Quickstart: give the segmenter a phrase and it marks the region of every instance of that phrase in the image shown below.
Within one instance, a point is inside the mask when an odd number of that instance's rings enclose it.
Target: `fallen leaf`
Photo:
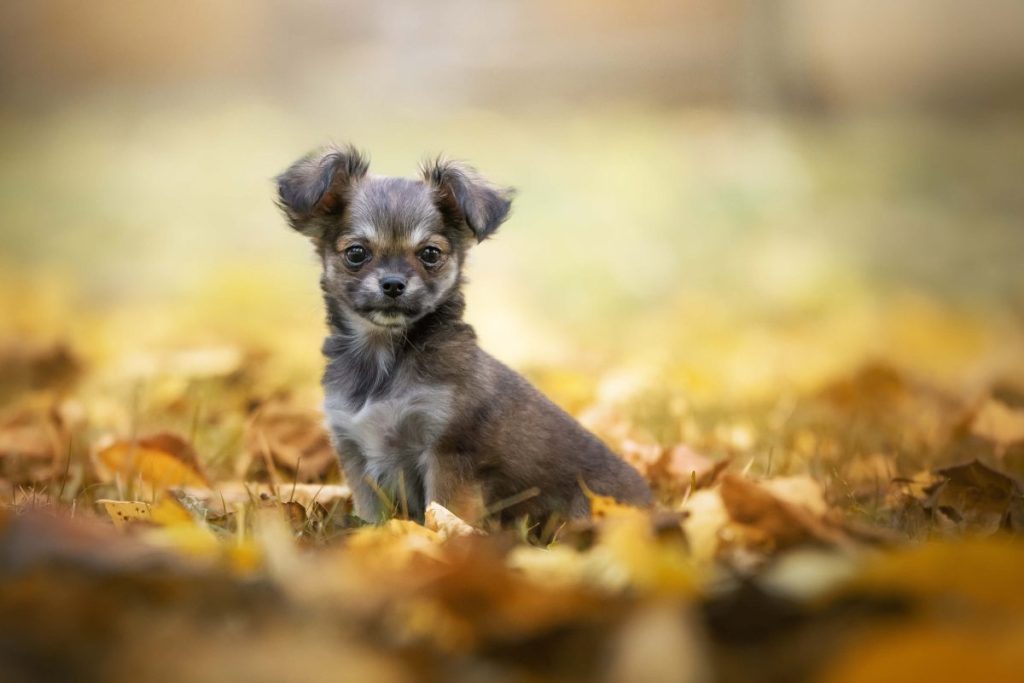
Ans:
[[[262,456],[268,453],[276,466],[285,470],[293,478],[300,482],[313,482],[322,480],[328,473],[337,468],[337,457],[319,414],[275,403],[259,408],[250,422],[246,434],[246,448],[252,454]],[[260,462],[260,458],[254,458],[253,462]]]
[[[291,526],[292,530],[297,534],[303,533],[306,529],[308,516],[305,507],[295,501],[288,501],[281,504],[285,517]]]
[[[778,477],[761,480],[758,484],[779,499],[790,504],[804,509],[816,516],[823,516],[828,511],[821,485],[809,476],[791,476],[789,477]]]
[[[930,683],[960,683],[971,680],[993,683],[1016,683],[1024,670],[1024,630],[1018,625],[1005,630],[994,630],[986,626],[968,625],[925,624],[899,628],[886,628],[857,639],[829,665],[820,679],[821,683],[861,683],[865,681],[926,681]]]
[[[731,462],[731,458],[712,459],[698,452],[685,444],[678,444],[663,452],[661,459],[648,470],[648,478],[657,483],[661,483],[662,487],[677,492],[684,492],[688,491],[692,494],[694,490],[711,486]]]
[[[901,596],[921,603],[923,609],[929,606],[940,613],[952,603],[962,603],[983,611],[1011,615],[1024,614],[1024,592],[1019,590],[1020,577],[1024,575],[1024,543],[1011,536],[993,536],[985,538],[970,538],[936,541],[871,556],[865,567],[850,580],[835,590],[832,600],[848,600],[866,596]]]
[[[970,429],[973,434],[990,440],[1001,446],[1006,446],[1024,440],[1024,410],[1011,408],[1000,401],[989,398],[975,414],[971,422]]]
[[[620,514],[606,518],[601,525],[597,543],[590,551],[588,560],[590,573],[602,576],[605,588],[622,589],[629,587],[646,594],[663,597],[679,597],[692,595],[696,585],[694,568],[682,536],[657,536],[648,516],[637,509],[636,514]]]
[[[730,523],[730,517],[723,503],[719,488],[699,490],[688,498],[681,508],[684,513],[683,528],[691,554],[695,562],[707,564],[711,563],[717,555],[722,533]]]
[[[353,532],[347,539],[347,547],[355,559],[361,562],[371,571],[395,572],[407,568],[412,561],[419,557],[424,557],[442,562],[444,557],[441,547],[441,536],[436,532],[409,520],[392,519],[381,525],[363,527]]]
[[[173,489],[176,495],[189,498],[197,505],[223,513],[235,505],[249,503],[254,501],[295,501],[308,510],[318,503],[329,510],[336,507],[349,512],[352,508],[352,491],[347,484],[283,484],[279,486],[264,483],[234,482],[228,481],[200,487],[186,486]]]
[[[183,524],[193,524],[194,520],[188,511],[172,498],[164,497],[154,504],[142,501],[123,501],[107,499],[102,499],[95,501],[102,505],[116,527],[123,528],[134,522],[142,522],[151,523],[161,526],[169,526]]]
[[[473,527],[444,507],[437,503],[432,501],[426,509],[424,526],[429,529],[438,533],[443,540],[453,536],[459,536],[483,533]]]
[[[104,481],[113,481],[117,479],[126,484],[134,484],[137,480],[141,485],[141,497],[148,498],[154,496],[156,492],[175,486],[207,486],[207,481],[199,469],[195,453],[187,442],[172,434],[162,433],[132,441],[121,440],[96,450],[95,457],[98,472]]]
[[[160,500],[150,506],[150,517],[153,523],[163,526],[182,525],[191,525],[195,523],[195,519],[185,507],[175,499],[169,496],[163,496]]]
[[[4,368],[0,376],[0,404],[9,397],[21,392],[45,389],[64,389],[72,385],[82,372],[82,363],[76,354],[67,346],[63,344],[48,346],[19,345],[0,346],[0,367]]]
[[[96,502],[102,505],[116,528],[124,528],[132,522],[147,522],[151,520],[150,504],[139,501],[121,501],[106,499],[101,499]]]
[[[837,544],[846,540],[842,531],[829,524],[823,517],[825,506],[819,490],[812,481],[784,480],[774,483],[770,481],[758,483],[734,474],[725,473],[722,477],[720,487],[722,502],[731,520],[742,527],[749,545],[768,551],[779,550],[806,543]]]
[[[39,411],[23,410],[5,416],[0,422],[0,458],[18,458],[42,460],[52,460],[60,446],[61,437],[57,426],[49,416]]]
[[[1013,478],[975,460],[967,463],[937,470],[940,481],[925,489],[923,503],[926,509],[952,522],[957,529],[979,534],[991,534],[1003,529],[1021,530],[1024,520],[1024,502],[1021,484]]]

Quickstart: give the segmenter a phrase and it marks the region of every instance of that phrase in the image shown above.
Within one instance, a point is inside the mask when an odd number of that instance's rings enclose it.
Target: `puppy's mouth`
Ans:
[[[391,309],[385,310],[371,310],[363,313],[363,317],[375,325],[386,328],[398,328],[405,327],[408,323],[410,319],[406,313],[399,310]]]
[[[377,327],[394,330],[406,327],[418,319],[420,312],[417,307],[412,306],[405,302],[390,302],[383,305],[376,305],[372,304],[354,307],[355,312],[362,318]]]

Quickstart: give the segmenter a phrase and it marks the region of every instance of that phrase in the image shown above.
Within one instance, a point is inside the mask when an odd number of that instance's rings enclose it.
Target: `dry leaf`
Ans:
[[[48,400],[24,405],[0,418],[0,474],[15,484],[30,485],[50,481],[62,475],[67,464],[67,455],[71,440],[71,430],[62,417],[60,406]]]
[[[453,536],[459,536],[483,533],[473,527],[444,507],[437,503],[432,501],[426,509],[424,526],[429,529],[438,533],[443,540]]]
[[[927,543],[872,556],[863,570],[835,592],[835,599],[848,600],[864,596],[904,596],[940,612],[952,601],[973,605],[977,609],[1011,616],[1024,614],[1024,592],[1020,591],[1020,579],[1024,574],[1024,544],[1010,536],[994,536],[986,538],[969,538]]]
[[[102,505],[116,527],[123,528],[133,522],[142,522],[151,523],[161,526],[169,526],[181,524],[193,524],[194,521],[190,513],[175,500],[169,497],[163,497],[159,502],[152,504],[142,501],[122,501],[107,499],[96,500]]]
[[[102,505],[117,529],[122,528],[133,522],[149,522],[151,518],[149,504],[141,501],[122,501],[102,499],[96,502]]]
[[[322,417],[317,413],[295,409],[281,404],[274,403],[261,407],[250,423],[246,433],[246,448],[258,463],[266,454],[271,457],[275,466],[284,470],[288,478],[303,482],[321,481],[329,472],[336,468],[337,458],[323,424]]]
[[[830,525],[822,518],[824,503],[815,485],[788,481],[773,484],[769,481],[759,484],[739,476],[726,473],[721,480],[721,496],[724,507],[732,520],[743,527],[751,544],[766,550],[778,550],[809,542],[816,542],[830,544],[842,542],[844,537],[843,533]]]
[[[441,536],[436,532],[409,520],[393,519],[379,526],[367,526],[356,530],[347,540],[347,547],[354,556],[373,570],[393,572],[407,568],[415,559],[423,557],[441,561],[444,556],[441,550]]]
[[[0,367],[3,371],[0,375],[0,403],[19,392],[47,389],[64,389],[72,385],[82,372],[82,362],[68,346],[61,344],[43,347],[30,345],[19,344],[0,347]]]
[[[300,534],[306,530],[307,520],[307,515],[306,508],[297,502],[293,501],[282,502],[282,507],[285,517],[293,530],[296,534]]]
[[[988,399],[973,417],[970,427],[972,433],[992,441],[1001,446],[1006,446],[1024,440],[1024,410],[1011,408],[1005,404],[995,399]]]
[[[150,507],[150,517],[153,523],[163,526],[182,525],[180,524],[190,525],[194,524],[195,520],[191,514],[183,505],[173,498],[169,496],[164,496],[156,503]]]
[[[722,501],[720,491],[716,488],[699,490],[688,498],[681,509],[686,515],[683,521],[683,528],[692,556],[696,562],[711,563],[717,555],[722,532],[730,523],[730,517]]]
[[[211,487],[182,487],[174,489],[174,493],[192,500],[195,504],[210,510],[215,510],[223,513],[236,505],[264,501],[295,501],[307,510],[317,503],[330,510],[336,507],[346,512],[352,510],[352,493],[350,487],[344,484],[337,485],[319,484],[283,484],[276,487],[270,484],[226,481],[218,483]]]
[[[886,628],[858,639],[830,665],[821,678],[821,683],[861,683],[867,681],[926,681],[930,683],[963,683],[967,681],[983,681],[987,683],[1017,683],[1024,669],[1024,629],[1013,625],[1006,630],[994,630],[986,626],[966,624],[955,625],[925,624],[899,628]]]
[[[664,452],[660,460],[649,470],[648,477],[654,482],[671,491],[680,492],[689,491],[691,495],[695,489],[706,488],[714,484],[718,477],[731,463],[730,457],[714,460],[698,452],[684,444],[678,444]]]
[[[977,461],[945,468],[935,471],[942,480],[925,489],[923,502],[925,508],[951,522],[959,529],[981,534],[990,534],[1002,529],[1020,530],[1024,521],[1024,504],[1021,484],[1014,479]]]
[[[207,481],[199,469],[195,453],[187,442],[171,434],[162,433],[132,441],[118,441],[97,450],[95,456],[98,472],[106,482],[116,479],[130,486],[137,481],[142,485],[141,497],[151,497],[158,491],[177,486],[207,486]]]

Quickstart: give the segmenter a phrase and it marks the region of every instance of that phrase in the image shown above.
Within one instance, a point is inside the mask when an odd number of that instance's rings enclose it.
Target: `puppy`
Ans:
[[[527,516],[530,522],[588,515],[589,503],[585,489],[637,505],[650,505],[653,496],[642,476],[521,377],[478,347],[473,329],[463,321],[462,269],[469,246],[490,237],[509,215],[512,192],[486,182],[469,166],[441,159],[424,164],[420,180],[369,175],[367,160],[352,147],[329,148],[302,158],[277,178],[280,206],[292,228],[312,239],[322,264],[321,284],[330,331],[322,347],[328,363],[323,377],[326,419],[346,478],[353,490],[356,513],[366,521],[378,521],[398,512],[422,521],[427,504],[433,500],[474,522],[489,513],[505,523]]]

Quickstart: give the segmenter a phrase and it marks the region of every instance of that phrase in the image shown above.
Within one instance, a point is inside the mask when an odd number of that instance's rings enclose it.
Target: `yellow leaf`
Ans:
[[[924,624],[898,628],[889,628],[870,633],[857,640],[830,665],[820,680],[824,683],[857,683],[863,681],[927,681],[931,683],[961,683],[965,681],[984,681],[988,683],[1009,683],[1020,680],[1024,664],[1024,630],[1017,626],[1004,630],[966,624],[952,625]]]
[[[579,482],[590,503],[591,518],[595,520],[622,518],[638,518],[647,519],[646,513],[636,507],[621,503],[612,497],[598,494],[591,490],[584,482]]]
[[[204,526],[196,524],[186,525],[178,524],[149,530],[145,535],[146,540],[151,544],[169,549],[183,554],[201,558],[219,558],[224,548],[211,530]]]
[[[629,585],[653,595],[665,597],[690,595],[695,591],[696,582],[694,570],[683,544],[672,539],[659,539],[654,535],[650,519],[637,509],[635,515],[611,518],[602,528],[599,543],[591,553],[592,567],[597,571],[603,562],[609,572],[609,583],[614,586],[616,573]]]
[[[967,602],[988,610],[1024,615],[1024,594],[1019,589],[1020,577],[1024,575],[1024,543],[1007,537],[993,536],[988,538],[966,539],[950,542],[933,542],[898,552],[879,555],[854,579],[838,591],[840,595],[871,593],[880,593],[888,596],[901,594],[917,598],[926,603],[933,599],[944,605],[951,599]]]
[[[356,558],[366,561],[382,570],[398,570],[404,568],[415,556],[424,556],[439,560],[444,556],[441,550],[441,535],[410,520],[393,519],[379,526],[369,526],[359,529],[349,537],[347,546]]]
[[[96,501],[103,505],[105,510],[117,528],[123,528],[128,524],[132,522],[145,521],[147,522],[151,520],[151,507],[148,503],[137,501],[121,501],[106,499]]]
[[[192,525],[196,523],[192,516],[182,505],[172,498],[168,497],[164,497],[155,504],[150,507],[150,516],[152,521],[157,524],[162,526],[185,525]]]

